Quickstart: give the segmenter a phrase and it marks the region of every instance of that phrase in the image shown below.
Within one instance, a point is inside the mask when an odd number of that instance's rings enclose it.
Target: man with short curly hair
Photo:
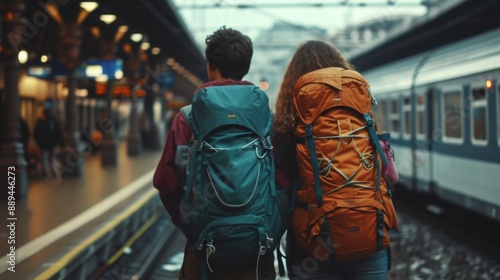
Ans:
[[[224,26],[206,38],[206,49],[205,54],[207,62],[207,71],[209,82],[202,85],[197,91],[203,88],[236,85],[252,85],[252,83],[241,80],[248,73],[253,53],[253,46],[250,38],[238,31]],[[181,198],[184,192],[183,174],[177,170],[175,161],[177,147],[188,145],[193,133],[183,114],[177,113],[174,117],[170,127],[163,153],[156,170],[154,177],[154,187],[158,189],[162,203],[170,215],[174,224],[180,226],[181,213],[179,207]],[[258,279],[275,279],[275,274],[272,254],[267,254],[257,265],[256,261],[248,264],[226,265],[215,264],[213,272],[208,275],[208,279],[256,279],[256,267],[260,268]],[[192,245],[187,242],[183,265],[179,274],[179,279],[202,279],[200,257],[194,250]]]

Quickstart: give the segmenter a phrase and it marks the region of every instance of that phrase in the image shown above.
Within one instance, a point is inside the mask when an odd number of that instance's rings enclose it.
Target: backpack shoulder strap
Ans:
[[[192,107],[191,103],[190,105],[187,105],[181,108],[180,111],[181,112],[188,123],[189,125],[189,116],[191,112],[192,108]]]
[[[188,104],[190,105],[183,106],[180,110],[181,113],[185,119],[187,123],[191,129],[193,133],[193,139],[198,137],[198,131],[194,125],[193,120],[191,115],[192,109],[192,104]]]
[[[188,166],[188,160],[189,156],[188,156],[191,143],[188,145],[178,145],[176,148],[175,160],[175,164],[176,170],[180,180],[184,185],[188,185],[188,181],[189,179],[186,175],[187,170]],[[191,126],[189,117],[191,112],[192,106],[190,105],[186,105],[180,109],[180,111],[190,128]]]
[[[382,161],[382,165],[385,166],[387,165],[387,161],[385,155],[381,146],[379,142],[379,135],[377,135],[374,126],[374,122],[371,116],[368,113],[363,115],[364,118],[367,124],[367,127],[373,144],[374,144],[377,151],[381,157]],[[386,135],[382,136],[386,138]]]

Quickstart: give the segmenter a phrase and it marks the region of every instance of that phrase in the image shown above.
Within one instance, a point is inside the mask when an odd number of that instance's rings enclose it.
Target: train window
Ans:
[[[417,95],[416,110],[416,129],[417,129],[416,133],[418,138],[424,138],[425,136],[425,96],[421,95]]]
[[[487,125],[486,123],[487,109],[486,90],[483,88],[474,88],[471,93],[472,93],[471,100],[471,119],[472,135],[473,143],[481,143],[485,144],[487,139]]]
[[[463,136],[462,111],[463,106],[460,91],[457,90],[443,93],[443,106],[442,115],[443,119],[444,139],[450,140],[455,139],[461,139]]]
[[[397,99],[395,100],[391,100],[390,103],[390,112],[389,116],[390,126],[390,132],[394,134],[394,136],[399,135],[400,130],[399,127],[400,123],[399,108],[399,104]]]
[[[403,102],[402,112],[403,114],[403,134],[405,138],[409,138],[411,133],[411,126],[412,128],[411,121],[411,104],[410,97],[404,97]]]

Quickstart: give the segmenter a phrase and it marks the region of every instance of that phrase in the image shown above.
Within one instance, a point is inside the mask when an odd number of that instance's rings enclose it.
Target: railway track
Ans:
[[[387,280],[412,279],[500,279],[500,241],[496,239],[500,236],[500,225],[496,222],[454,206],[429,199],[428,197],[418,196],[400,191],[396,192],[394,201],[401,223],[400,232],[394,236],[392,250],[392,267]],[[92,279],[126,279],[171,280],[178,279],[178,272],[182,263],[185,239],[181,232],[171,222],[165,211],[160,211],[148,220],[140,230],[123,246],[97,271]]]
[[[435,200],[426,196],[416,196],[412,194],[402,192],[399,196],[399,201],[395,201],[397,208],[410,214],[415,218],[431,226],[437,230],[450,237],[454,238],[463,243],[476,248],[500,259],[500,222],[494,220],[445,202]]]
[[[133,237],[123,246],[103,265],[99,268],[92,278],[93,280],[144,279],[152,280],[157,279],[167,280],[172,279],[178,279],[178,272],[182,259],[185,241],[184,237],[178,228],[172,224],[167,214],[163,210],[149,219]]]
[[[500,224],[494,220],[490,220],[482,216],[448,204],[425,197],[398,191],[394,200],[400,221],[400,237],[393,245],[393,266],[388,279],[500,279],[500,242],[498,238],[500,234]]]

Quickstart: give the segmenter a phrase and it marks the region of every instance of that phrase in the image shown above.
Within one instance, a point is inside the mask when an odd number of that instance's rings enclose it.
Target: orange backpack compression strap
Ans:
[[[307,124],[306,127],[306,132],[305,136],[309,151],[312,168],[313,168],[314,182],[316,194],[316,200],[317,206],[318,208],[322,207],[323,203],[322,202],[322,196],[321,183],[319,175],[319,169],[318,162],[314,140],[312,132],[312,124]]]
[[[312,131],[312,124],[307,124],[306,127],[306,135],[305,133],[306,140],[309,150],[310,158],[314,176],[314,181],[316,196],[317,207],[319,208],[323,206],[322,198],[323,198],[320,178],[318,161]],[[324,240],[326,240],[328,246],[325,248],[330,256],[334,255],[333,247],[333,243],[330,231],[326,217],[324,215],[321,225],[321,232],[323,236]]]

